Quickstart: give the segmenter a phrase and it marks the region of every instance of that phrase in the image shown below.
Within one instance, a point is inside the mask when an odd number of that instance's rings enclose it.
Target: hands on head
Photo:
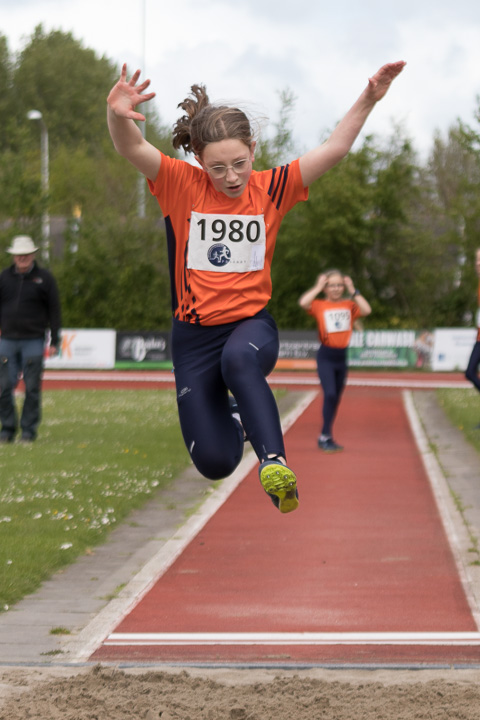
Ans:
[[[318,292],[324,291],[323,290],[326,285],[328,281],[327,273],[323,273],[317,276],[317,284]]]
[[[351,277],[347,276],[344,276],[344,281],[345,287],[347,291],[350,295],[355,291],[355,287]]]
[[[140,75],[140,70],[136,70],[129,81],[127,83],[127,65],[123,64],[120,78],[108,95],[107,102],[111,109],[117,116],[136,120],[145,121],[145,116],[135,110],[136,106],[151,99],[156,96],[154,92],[143,94],[150,84],[150,80],[147,79],[137,86],[136,84]]]

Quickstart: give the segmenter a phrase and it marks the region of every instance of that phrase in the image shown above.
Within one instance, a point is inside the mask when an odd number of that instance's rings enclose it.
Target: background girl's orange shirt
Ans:
[[[309,313],[316,319],[320,342],[327,347],[338,348],[347,348],[350,341],[353,329],[353,323],[361,314],[360,307],[352,300],[329,301],[327,300],[315,299],[312,303]]]

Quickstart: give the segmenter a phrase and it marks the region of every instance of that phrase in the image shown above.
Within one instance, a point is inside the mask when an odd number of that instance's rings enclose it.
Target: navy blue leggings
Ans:
[[[324,396],[323,409],[323,421],[322,434],[331,437],[333,424],[340,402],[347,376],[346,349],[340,348],[332,348],[321,345],[317,353],[317,368]]]
[[[480,379],[478,375],[478,367],[480,364],[480,341],[477,341],[474,346],[471,354],[465,374],[466,379],[470,381],[477,389],[480,393]]]
[[[172,349],[180,424],[184,440],[193,462],[201,474],[211,479],[219,479],[232,473],[240,462],[243,454],[244,434],[240,424],[232,417],[228,395],[229,389],[237,402],[244,429],[260,461],[271,455],[286,456],[278,408],[266,378],[275,366],[278,355],[279,344],[277,326],[267,311],[263,310],[252,318],[219,326],[201,326],[174,320],[172,330]]]

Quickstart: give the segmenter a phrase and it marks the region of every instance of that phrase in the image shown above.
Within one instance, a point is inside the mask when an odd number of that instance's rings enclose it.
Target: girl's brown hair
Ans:
[[[194,153],[200,156],[205,147],[211,143],[227,139],[238,139],[250,148],[254,138],[250,122],[246,114],[238,108],[211,104],[204,85],[192,85],[191,90],[191,95],[178,105],[186,113],[177,120],[173,129],[173,145],[175,149],[183,148],[186,153]]]
[[[333,268],[326,271],[325,272],[325,276],[326,274],[327,278],[331,277],[333,275],[337,274],[341,276],[343,281],[344,277],[344,273],[342,271]]]

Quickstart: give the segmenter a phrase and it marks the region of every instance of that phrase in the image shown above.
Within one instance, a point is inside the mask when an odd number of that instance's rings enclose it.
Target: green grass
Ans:
[[[90,390],[43,392],[43,418],[37,441],[30,445],[14,444],[0,446],[0,612],[34,590],[53,573],[104,540],[108,532],[126,518],[129,512],[145,503],[158,489],[167,485],[190,462],[180,434],[174,391]]]
[[[107,534],[122,521],[126,521],[131,510],[140,507],[160,489],[168,485],[190,462],[180,431],[174,391],[128,390],[59,390],[43,392],[43,416],[38,439],[32,444],[0,445],[0,612],[5,611],[24,596],[35,591],[43,581],[93,547],[105,541]],[[278,400],[287,393],[277,389],[273,392]],[[186,518],[197,508],[185,511]]]
[[[440,389],[436,391],[437,395],[438,401],[453,425],[462,431],[467,441],[473,445],[480,454],[480,429],[475,429],[476,426],[480,424],[480,396],[477,390],[473,388],[469,389]]]

